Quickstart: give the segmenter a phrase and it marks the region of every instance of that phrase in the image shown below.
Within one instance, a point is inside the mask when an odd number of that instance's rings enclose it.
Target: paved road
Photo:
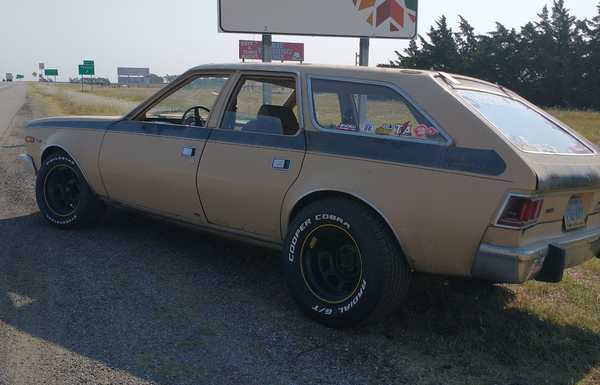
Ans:
[[[22,107],[26,89],[20,85],[0,90],[0,186],[0,385],[59,384],[250,384],[271,385],[318,384],[477,384],[518,385],[562,383],[543,377],[548,368],[535,332],[523,340],[511,341],[511,319],[535,329],[560,335],[560,326],[523,314],[508,313],[503,309],[511,292],[501,287],[451,292],[445,280],[427,279],[427,285],[414,285],[405,311],[379,325],[347,331],[330,330],[303,319],[291,301],[278,270],[278,255],[263,250],[220,240],[134,214],[111,209],[96,228],[67,232],[49,227],[38,214],[34,199],[33,179],[18,166],[14,158],[22,151],[22,127],[32,114],[29,102]],[[565,366],[566,376],[576,382],[590,370],[583,356]],[[513,365],[527,365],[533,358],[534,378],[522,379]],[[581,341],[599,339],[593,333],[581,330],[577,336]]]
[[[25,102],[26,90],[26,85],[14,83],[13,84],[7,83],[0,83],[0,138],[4,137],[3,134],[7,133],[11,122],[14,117]]]

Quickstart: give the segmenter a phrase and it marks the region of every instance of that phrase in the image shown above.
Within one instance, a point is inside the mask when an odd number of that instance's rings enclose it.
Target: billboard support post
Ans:
[[[359,60],[359,65],[362,66],[368,66],[369,64],[370,38],[366,38],[362,37],[364,38],[360,38]]]
[[[272,41],[272,34],[262,34],[262,41],[263,45],[262,50],[262,59],[263,63],[271,63],[273,55],[272,46],[273,46]],[[272,104],[272,88],[270,84],[264,83],[263,86],[263,104]]]
[[[273,55],[272,52],[272,35],[270,34],[263,34],[262,37],[263,48],[262,59],[264,63],[270,63],[272,60]]]
[[[367,123],[368,111],[368,100],[366,95],[360,95],[358,103],[359,125],[359,130],[362,131],[365,129]],[[359,61],[359,65],[367,67],[369,64],[369,58],[370,42],[369,38],[362,37],[364,38],[360,38]]]

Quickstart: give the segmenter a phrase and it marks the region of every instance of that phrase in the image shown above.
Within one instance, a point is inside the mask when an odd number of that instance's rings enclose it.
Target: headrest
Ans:
[[[294,135],[299,130],[299,126],[298,121],[294,113],[291,108],[283,106],[270,105],[266,104],[259,109],[258,113],[259,117],[262,116],[267,116],[276,118],[280,120],[283,127],[284,133],[286,135]]]

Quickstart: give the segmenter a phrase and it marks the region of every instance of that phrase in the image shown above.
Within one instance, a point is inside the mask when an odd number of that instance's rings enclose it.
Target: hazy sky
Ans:
[[[116,80],[116,66],[146,66],[159,75],[180,73],[197,64],[238,61],[238,39],[260,39],[259,35],[222,34],[217,32],[217,0],[104,0],[95,2],[67,0],[44,1],[40,0],[1,0],[0,5],[0,77],[6,72],[21,73],[30,78],[39,61],[45,62],[47,67],[58,68],[61,74],[58,80],[66,80],[77,75],[77,65],[84,59],[96,60],[96,74]],[[425,34],[436,18],[445,13],[454,29],[460,14],[467,18],[479,33],[491,31],[497,20],[509,27],[518,27],[535,18],[545,4],[550,4],[552,0],[518,0],[486,1],[464,0],[420,0],[419,19],[419,34]],[[321,63],[354,64],[354,55],[358,47],[358,39],[345,38],[275,36],[273,40],[305,42],[306,62]],[[371,40],[371,64],[385,63],[394,58],[394,50],[403,50],[408,42],[395,40]],[[596,13],[597,0],[566,0],[567,7],[579,18],[592,18]]]

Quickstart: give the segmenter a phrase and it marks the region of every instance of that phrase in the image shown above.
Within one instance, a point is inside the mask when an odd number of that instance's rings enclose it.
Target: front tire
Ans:
[[[103,202],[99,200],[89,187],[83,175],[74,161],[63,153],[56,153],[51,155],[43,162],[36,180],[36,198],[38,206],[42,214],[49,223],[59,228],[67,229],[89,225],[95,222],[103,212],[104,207]]]
[[[410,281],[410,271],[404,256],[393,235],[383,220],[369,208],[347,199],[327,199],[310,204],[301,210],[290,225],[283,252],[283,271],[291,293],[302,311],[311,318],[327,326],[343,328],[377,320],[398,309],[406,295]]]

